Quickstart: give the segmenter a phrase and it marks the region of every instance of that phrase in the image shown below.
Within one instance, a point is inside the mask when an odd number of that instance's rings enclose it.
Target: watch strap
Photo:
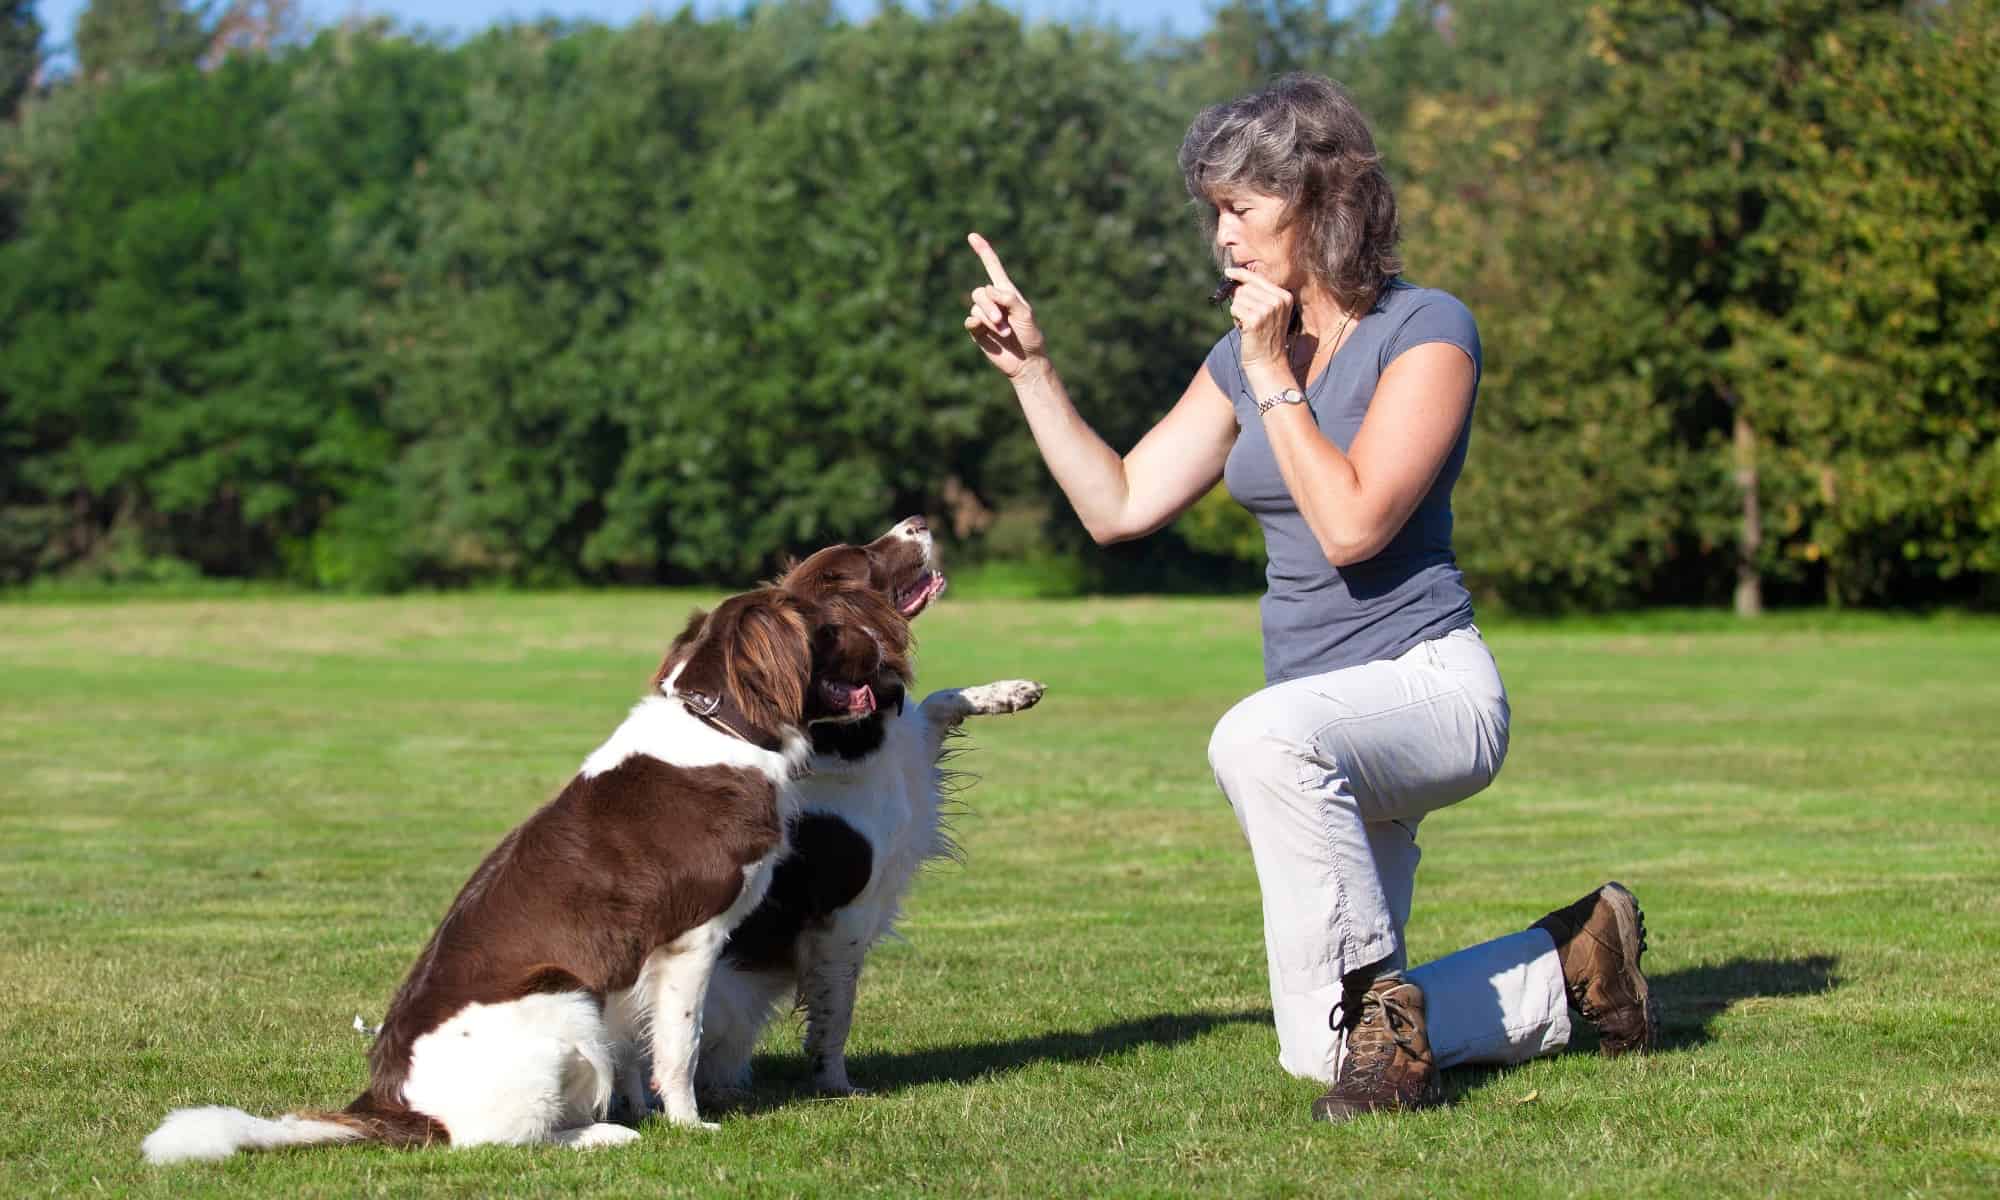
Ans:
[[[1294,387],[1282,389],[1257,401],[1256,406],[1260,415],[1266,414],[1279,405],[1305,403],[1307,398],[1302,390]]]

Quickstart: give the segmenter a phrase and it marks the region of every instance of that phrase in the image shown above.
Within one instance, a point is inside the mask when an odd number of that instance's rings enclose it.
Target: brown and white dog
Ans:
[[[636,1131],[604,1120],[614,1091],[631,1092],[643,1041],[669,1121],[700,1124],[693,1087],[700,1015],[719,952],[733,930],[764,898],[798,809],[797,781],[811,753],[808,728],[816,722],[864,719],[875,711],[874,680],[907,660],[908,627],[893,605],[867,588],[836,587],[819,597],[767,586],[729,599],[696,619],[672,646],[649,694],[559,794],[508,835],[470,877],[396,995],[370,1054],[370,1085],[346,1110],[263,1119],[225,1106],[177,1110],[143,1143],[153,1163],[226,1157],[236,1151],[339,1142],[612,1145],[636,1140]]]
[[[723,1095],[748,1086],[752,1051],[779,1007],[796,1001],[806,1015],[805,1049],[819,1091],[837,1095],[853,1094],[844,1058],[862,965],[870,949],[890,931],[916,873],[927,861],[956,854],[939,817],[950,774],[939,766],[946,739],[968,715],[1016,712],[1034,705],[1044,693],[1041,684],[1016,680],[939,692],[907,708],[903,696],[911,681],[908,663],[884,655],[881,672],[870,685],[879,702],[874,712],[854,722],[814,726],[811,771],[800,783],[800,811],[792,826],[788,849],[761,904],[730,937],[708,994],[697,1079],[700,1092]],[[913,516],[866,545],[829,546],[788,570],[778,585],[815,604],[863,585],[892,603],[904,619],[915,618],[944,588],[932,536],[923,518]]]

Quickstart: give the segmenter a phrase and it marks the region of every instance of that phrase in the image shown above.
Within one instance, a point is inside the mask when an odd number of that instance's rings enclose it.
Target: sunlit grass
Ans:
[[[0,1193],[316,1194],[1099,1194],[1964,1193],[2000,1190],[2000,828],[1993,761],[2000,744],[2000,624],[1976,619],[1784,618],[1748,627],[1700,614],[1488,627],[1514,697],[1514,755],[1494,789],[1427,822],[1411,948],[1419,960],[1522,925],[1610,875],[1646,902],[1669,1046],[1652,1057],[1611,1061],[1576,1052],[1508,1071],[1453,1072],[1448,1110],[1329,1129],[1305,1120],[1315,1089],[1276,1068],[1251,863],[1203,758],[1212,721],[1258,680],[1254,601],[981,599],[960,592],[923,619],[920,664],[927,687],[1033,676],[1051,689],[1036,711],[977,723],[964,766],[980,776],[957,827],[969,859],[920,880],[903,931],[871,959],[850,1052],[860,1100],[812,1099],[792,1024],[773,1031],[752,1100],[708,1137],[651,1125],[639,1146],[614,1152],[316,1150],[159,1171],[138,1161],[137,1143],[171,1106],[222,1101],[265,1113],[346,1102],[364,1078],[355,1014],[377,1017],[431,925],[481,853],[564,780],[632,703],[696,594],[486,594],[354,600],[261,596],[0,605],[0,1111]]]

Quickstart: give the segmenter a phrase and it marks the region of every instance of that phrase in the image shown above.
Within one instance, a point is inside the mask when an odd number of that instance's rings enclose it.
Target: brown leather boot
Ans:
[[[1443,1102],[1439,1074],[1428,1042],[1423,991],[1396,972],[1375,978],[1355,1003],[1345,1003],[1335,1014],[1346,1017],[1345,1046],[1333,1085],[1312,1104],[1314,1118],[1337,1123],[1371,1111],[1427,1108]]]
[[[1618,882],[1610,882],[1570,905],[1550,913],[1533,924],[1550,935],[1558,951],[1570,1003],[1599,1029],[1602,1052],[1609,1057],[1651,1047],[1657,1040],[1657,1014],[1639,961],[1647,945],[1643,914],[1634,896]]]

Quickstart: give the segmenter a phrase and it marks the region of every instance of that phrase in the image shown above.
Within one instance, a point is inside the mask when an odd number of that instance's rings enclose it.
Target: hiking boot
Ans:
[[[1334,1084],[1311,1106],[1315,1119],[1339,1122],[1367,1112],[1427,1108],[1443,1102],[1439,1074],[1428,1042],[1423,991],[1396,972],[1376,977],[1354,1003],[1344,1003],[1335,1015],[1345,1018],[1344,1053],[1340,1051]]]
[[[1571,1005],[1599,1029],[1602,1054],[1612,1056],[1651,1047],[1657,1039],[1657,1014],[1639,961],[1647,945],[1643,914],[1633,895],[1618,882],[1609,882],[1576,902],[1546,915],[1532,926],[1546,931],[1555,943]]]

